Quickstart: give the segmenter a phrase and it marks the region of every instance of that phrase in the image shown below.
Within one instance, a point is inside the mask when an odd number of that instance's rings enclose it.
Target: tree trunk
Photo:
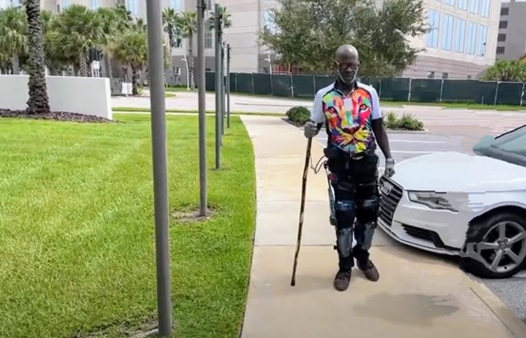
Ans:
[[[188,51],[189,57],[187,61],[188,62],[189,80],[189,85],[191,89],[195,89],[194,80],[194,67],[193,46],[193,34],[190,34],[188,38],[189,40],[189,44]]]
[[[111,58],[108,56],[104,56],[105,65],[106,77],[108,77],[110,79],[110,83],[113,78],[112,67],[111,62]]]
[[[88,68],[86,54],[84,53],[80,53],[79,56],[79,64],[80,76],[83,77],[88,77]]]
[[[136,68],[132,65],[131,67],[132,71],[132,95],[134,95],[134,96],[139,94],[138,90],[137,77],[137,72]]]
[[[11,62],[12,72],[13,75],[17,75],[20,74],[20,69],[19,58],[17,54],[13,54],[11,58]]]
[[[45,74],[45,58],[43,38],[42,25],[40,14],[40,0],[27,0],[25,7],[28,25],[28,56],[29,54],[28,64],[29,82],[28,80],[29,97],[27,104],[27,109],[28,113],[46,113],[50,111]]]

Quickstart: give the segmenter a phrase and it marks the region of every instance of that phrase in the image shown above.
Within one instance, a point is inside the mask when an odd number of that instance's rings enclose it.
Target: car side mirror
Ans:
[[[475,154],[477,154],[481,155],[486,151],[494,144],[495,140],[493,136],[487,135],[486,135],[476,144],[474,145],[472,149]]]

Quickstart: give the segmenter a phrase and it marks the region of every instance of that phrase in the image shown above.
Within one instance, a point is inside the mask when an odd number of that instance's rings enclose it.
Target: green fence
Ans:
[[[383,101],[414,102],[430,103],[434,102],[453,103],[474,103],[492,105],[526,105],[525,83],[505,82],[487,82],[475,80],[431,79],[387,78],[363,78],[359,80],[374,87]],[[326,76],[298,75],[274,75],[259,73],[231,73],[230,78],[230,90],[234,93],[240,93],[313,99],[316,92],[334,82],[334,77]],[[209,71],[206,75],[206,90],[215,91],[215,73]]]

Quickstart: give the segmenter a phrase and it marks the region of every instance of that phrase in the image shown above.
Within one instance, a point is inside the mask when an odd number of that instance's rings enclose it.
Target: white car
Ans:
[[[469,155],[456,152],[435,153],[410,159],[399,163],[395,167],[395,174],[390,178],[381,177],[379,184],[381,197],[379,225],[386,233],[396,240],[407,245],[436,253],[461,256],[461,268],[478,276],[490,278],[508,278],[526,267],[526,125],[494,138],[488,135],[472,148],[476,155]]]

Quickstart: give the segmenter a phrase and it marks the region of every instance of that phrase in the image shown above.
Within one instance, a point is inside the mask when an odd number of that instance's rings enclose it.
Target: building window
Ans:
[[[443,72],[442,75],[442,79],[448,79],[448,73],[447,72]]]
[[[504,15],[509,15],[509,7],[504,7],[506,8],[501,8],[500,16],[501,14],[501,16]]]
[[[274,33],[276,32],[276,26],[272,18],[268,9],[263,13],[263,28],[267,29],[269,32]]]
[[[501,55],[505,53],[505,47],[497,47],[496,50],[496,54],[497,54]]]
[[[445,0],[445,4],[449,5],[454,6],[455,2],[455,0]]]
[[[435,77],[435,73],[434,71],[430,71],[428,74],[428,78],[430,79],[434,79]]]
[[[498,34],[498,41],[503,42],[507,41],[506,40],[506,34]]]
[[[465,20],[456,18],[455,20],[454,41],[454,51],[456,52],[463,53],[464,51],[466,27],[466,22]]]
[[[427,47],[436,48],[438,48],[438,39],[439,33],[440,19],[440,15],[438,12],[431,10],[430,12],[429,10],[427,21],[428,19],[428,24],[431,30],[427,33],[426,42]]]
[[[453,34],[453,17],[449,15],[443,15],[442,21],[441,40],[441,49],[444,50],[451,50],[452,46]]]
[[[69,1],[67,0],[61,0],[61,7],[62,9],[66,8],[69,4]]]
[[[499,29],[506,29],[508,26],[508,22],[506,21],[500,21],[499,24]]]
[[[181,4],[180,0],[170,0],[170,8],[175,10],[176,11],[180,11],[181,9]]]
[[[482,25],[480,25],[478,31],[476,48],[476,52],[477,56],[484,56],[485,54],[486,47],[487,31],[487,27]]]
[[[480,9],[480,15],[483,17],[489,17],[490,4],[490,0],[481,0]]]
[[[470,12],[474,14],[478,14],[479,8],[479,0],[470,0]]]
[[[468,0],[458,0],[457,2],[457,6],[458,8],[463,10],[467,10],[468,6]]]
[[[205,48],[209,49],[213,48],[213,42],[214,38],[213,35],[213,31],[209,25],[206,25],[205,32]]]
[[[476,41],[476,25],[473,23],[468,21],[467,23],[466,30],[466,45],[465,49],[467,54],[475,55]]]
[[[91,5],[92,9],[98,9],[100,6],[100,0],[91,0]]]
[[[467,75],[467,79],[470,80],[472,79],[472,76],[471,75]]]
[[[129,11],[130,11],[133,16],[135,16],[137,15],[136,0],[126,0],[126,6]]]

